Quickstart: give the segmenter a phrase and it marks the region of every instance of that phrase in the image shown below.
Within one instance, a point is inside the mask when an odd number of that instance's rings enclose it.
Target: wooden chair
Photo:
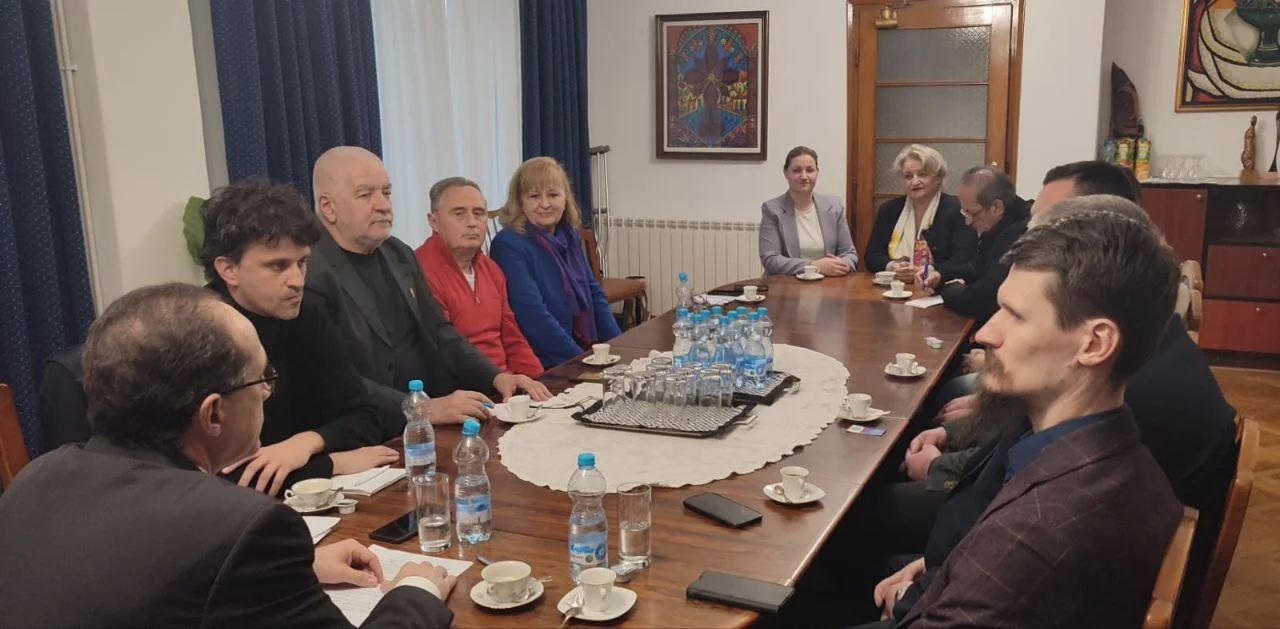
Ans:
[[[502,209],[488,211],[487,216],[487,227],[482,248],[483,252],[488,255],[491,244],[496,235],[502,228],[499,219]]]
[[[1209,627],[1220,597],[1243,526],[1253,485],[1253,476],[1258,457],[1260,435],[1258,423],[1251,418],[1238,418],[1236,440],[1238,454],[1234,477],[1226,500],[1221,528],[1214,546],[1200,591],[1188,594],[1195,597],[1193,606],[1190,611],[1191,627]]]
[[[8,487],[13,479],[30,460],[25,445],[13,397],[12,391],[8,385],[0,384],[0,486]]]
[[[1184,513],[1180,523],[1168,545],[1154,586],[1151,600],[1143,625],[1144,629],[1167,629],[1172,625],[1173,615],[1185,574],[1193,536],[1199,513],[1194,509],[1184,506]]]
[[[1191,259],[1180,264],[1181,276],[1175,308],[1177,313],[1181,317],[1190,337],[1194,342],[1199,343],[1199,329],[1203,314],[1203,282],[1199,263]]]
[[[601,286],[608,304],[623,302],[622,321],[621,328],[625,330],[646,321],[649,317],[647,301],[647,283],[643,277],[614,278],[603,277],[597,242],[593,231],[585,228],[578,228],[593,273]]]
[[[1187,281],[1189,288],[1203,291],[1203,285],[1202,270],[1199,262],[1194,260],[1187,260],[1180,264],[1180,269],[1183,279]]]

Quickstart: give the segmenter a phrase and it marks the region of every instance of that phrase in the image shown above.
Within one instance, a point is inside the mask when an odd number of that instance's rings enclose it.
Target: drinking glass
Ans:
[[[605,369],[602,374],[602,409],[608,408],[622,401],[628,399],[629,367],[624,365],[615,365]]]
[[[735,376],[733,366],[726,363],[717,363],[710,366],[720,375],[720,386],[721,406],[727,408],[733,406],[733,397],[735,390]]]
[[[451,541],[450,492],[451,488],[448,473],[437,471],[429,475],[413,478],[412,483],[415,491],[416,513],[420,547],[423,553],[438,553],[449,548]]]
[[[663,376],[663,395],[660,413],[671,419],[680,419],[684,417],[687,404],[686,392],[688,377],[679,370],[673,370]]]
[[[626,483],[618,486],[618,516],[620,536],[619,555],[622,563],[645,567],[651,563],[651,499],[652,489],[650,485],[639,483]]]
[[[699,406],[715,408],[722,406],[721,391],[721,382],[719,370],[709,368],[700,371],[697,375],[697,397]]]

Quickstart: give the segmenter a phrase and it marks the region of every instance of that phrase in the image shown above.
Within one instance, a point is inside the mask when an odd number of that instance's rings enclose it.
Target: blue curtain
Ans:
[[[94,315],[77,191],[49,2],[0,2],[0,382],[12,386],[28,453],[38,455],[42,440],[36,414],[36,393],[44,359],[59,349],[82,342]]]
[[[293,182],[307,197],[311,195],[311,171],[314,160],[325,150],[338,145],[359,145],[381,155],[381,136],[372,17],[369,0],[212,0],[212,24],[229,178],[233,182],[253,175],[268,175],[277,180]]]
[[[590,228],[592,207],[588,124],[586,0],[520,0],[523,127],[523,151],[525,159],[543,155],[554,157],[565,166],[583,214],[583,221]]]

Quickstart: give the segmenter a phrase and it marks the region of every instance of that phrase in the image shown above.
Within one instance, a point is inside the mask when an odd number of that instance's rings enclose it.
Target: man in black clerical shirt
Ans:
[[[403,430],[404,420],[400,408],[409,380],[421,379],[432,400],[432,421],[440,423],[458,423],[469,417],[486,418],[487,394],[496,392],[505,399],[522,389],[539,401],[551,397],[545,386],[523,375],[502,372],[451,325],[431,293],[413,250],[390,233],[393,220],[390,179],[379,157],[360,147],[336,147],[324,153],[316,162],[313,175],[315,209],[326,232],[320,237],[306,282],[307,295],[318,297],[335,331],[339,334],[382,418],[384,435],[390,437]]]
[[[314,300],[304,298],[303,290],[311,246],[320,238],[320,227],[302,195],[291,186],[257,179],[232,184],[215,192],[202,208],[205,238],[200,253],[211,287],[252,322],[278,378],[274,395],[264,403],[265,419],[261,434],[263,448],[245,462],[237,482],[272,495],[299,479],[357,472],[397,461],[396,451],[379,445],[384,439],[376,409],[336,334]],[[224,472],[233,473],[239,464],[228,467]]]

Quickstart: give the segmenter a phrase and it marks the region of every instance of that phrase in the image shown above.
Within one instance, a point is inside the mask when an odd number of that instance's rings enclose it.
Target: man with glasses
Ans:
[[[350,627],[321,584],[380,585],[386,593],[362,626],[447,627],[453,617],[444,603],[455,584],[442,568],[425,562],[407,564],[396,575],[384,574],[376,555],[352,539],[314,548],[303,518],[279,502],[212,477],[220,468],[258,452],[265,407],[277,378],[252,324],[215,294],[191,285],[171,284],[138,289],[118,299],[92,324],[84,350],[84,382],[93,434],[85,444],[70,444],[31,461],[0,499],[0,627]]]
[[[262,375],[260,382],[276,389],[264,406],[265,416],[261,436],[264,447],[243,462],[234,462],[223,471],[241,484],[274,496],[297,480],[358,472],[398,460],[396,451],[378,444],[383,440],[377,410],[334,330],[315,299],[302,299],[310,247],[320,238],[320,227],[302,195],[291,186],[257,179],[231,184],[215,192],[202,208],[205,238],[200,253],[211,287],[253,323],[274,369]]]
[[[976,330],[997,310],[996,293],[1008,274],[1008,266],[1000,262],[1001,257],[1026,230],[1029,215],[1026,203],[1016,195],[1013,182],[1006,173],[993,167],[979,166],[970,169],[963,174],[957,193],[966,224],[978,232],[978,253],[972,261],[944,268],[931,268],[921,282],[927,291],[940,293],[945,306],[957,313],[977,319]]]

